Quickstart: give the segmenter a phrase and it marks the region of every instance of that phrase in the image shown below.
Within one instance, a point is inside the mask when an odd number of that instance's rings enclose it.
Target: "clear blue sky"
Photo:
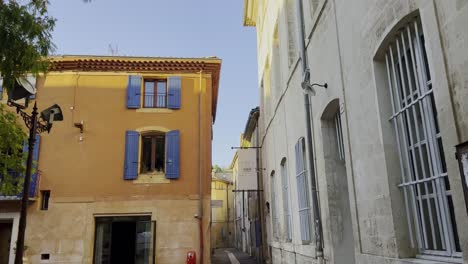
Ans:
[[[79,0],[51,0],[49,9],[50,14],[58,20],[52,37],[57,48],[56,54],[110,55],[109,44],[114,48],[118,47],[118,55],[139,56],[199,57],[216,56],[222,59],[221,79],[216,122],[214,128],[213,151],[213,164],[229,166],[234,153],[229,147],[238,146],[240,133],[242,134],[250,109],[258,105],[256,46],[256,34],[253,28],[242,27],[243,1],[241,0],[105,0],[93,0],[90,4]]]

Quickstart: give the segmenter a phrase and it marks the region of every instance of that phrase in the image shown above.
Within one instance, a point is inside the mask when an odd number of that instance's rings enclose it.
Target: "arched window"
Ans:
[[[276,190],[275,171],[273,170],[270,175],[270,187],[271,203],[270,205],[271,209],[272,225],[272,229],[273,237],[278,238],[278,215],[276,201],[276,197],[277,195]]]
[[[460,256],[461,249],[458,238],[450,187],[446,166],[433,91],[433,87],[425,45],[425,39],[420,19],[416,17],[411,21],[398,25],[392,33],[396,36],[387,42],[386,46],[381,48],[385,82],[380,83],[383,87],[387,86],[388,93],[381,101],[388,100],[391,107],[390,116],[385,117],[392,122],[399,157],[401,180],[399,187],[403,189],[407,216],[411,238],[416,240],[418,249],[422,255]]]
[[[292,216],[291,214],[290,195],[289,181],[288,174],[287,162],[286,158],[283,158],[281,162],[281,167],[282,189],[283,206],[284,216],[284,223],[285,237],[286,241],[291,241],[292,239]]]

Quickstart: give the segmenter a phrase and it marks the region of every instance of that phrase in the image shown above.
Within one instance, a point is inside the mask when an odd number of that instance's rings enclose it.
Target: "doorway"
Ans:
[[[326,108],[322,116],[321,124],[326,175],[329,213],[330,229],[333,257],[333,263],[340,264],[351,264],[355,263],[354,254],[354,243],[353,232],[351,222],[351,215],[346,167],[345,160],[346,160],[343,136],[342,122],[338,99],[334,99]]]
[[[151,216],[119,216],[115,217],[96,217],[95,245],[94,262],[96,264],[126,263],[131,264],[153,264],[155,259],[154,255],[155,243],[155,221],[151,221]]]
[[[12,221],[4,220],[0,220],[0,264],[7,264],[9,263],[10,251],[11,238],[13,226],[13,222]]]

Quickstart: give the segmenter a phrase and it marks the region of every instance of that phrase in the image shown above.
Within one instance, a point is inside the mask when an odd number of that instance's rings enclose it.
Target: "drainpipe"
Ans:
[[[312,140],[312,130],[311,107],[312,106],[309,95],[305,89],[304,92],[304,105],[306,113],[306,121],[307,137],[306,144],[309,152],[308,159],[310,171],[312,198],[313,214],[315,225],[315,238],[317,257],[323,257],[322,229],[322,225],[318,201],[319,197],[318,197],[316,177],[315,173],[314,154]],[[297,16],[299,20],[299,39],[301,55],[301,61],[302,71],[305,81],[309,82],[310,70],[307,65],[307,61],[305,44],[304,21],[302,0],[296,0],[297,4]],[[306,86],[302,85],[303,89]]]
[[[257,115],[256,126],[256,140],[255,144],[256,148],[256,157],[257,179],[257,208],[258,218],[260,230],[259,229],[260,240],[259,253],[258,251],[259,257],[257,263],[264,263],[264,259],[263,248],[264,250],[263,241],[264,241],[263,236],[263,230],[264,230],[262,225],[263,213],[262,207],[263,201],[262,202],[263,192],[261,191],[263,188],[263,183],[261,175],[260,166],[260,152],[261,154],[259,147],[259,130],[258,121],[260,113],[259,111]]]
[[[199,129],[199,140],[198,145],[199,153],[198,157],[199,169],[199,198],[198,215],[199,223],[200,245],[200,264],[203,264],[204,248],[203,220],[203,197],[202,188],[203,184],[202,175],[203,175],[202,168],[202,115],[202,94],[203,90],[202,85],[202,69],[199,74],[199,84],[200,88],[199,97],[199,109],[198,113]]]

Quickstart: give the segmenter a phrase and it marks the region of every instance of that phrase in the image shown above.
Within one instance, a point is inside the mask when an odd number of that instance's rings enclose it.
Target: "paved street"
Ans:
[[[258,262],[253,258],[251,257],[247,254],[238,250],[239,249],[233,248],[219,248],[221,249],[216,249],[212,257],[212,264],[255,264]]]

